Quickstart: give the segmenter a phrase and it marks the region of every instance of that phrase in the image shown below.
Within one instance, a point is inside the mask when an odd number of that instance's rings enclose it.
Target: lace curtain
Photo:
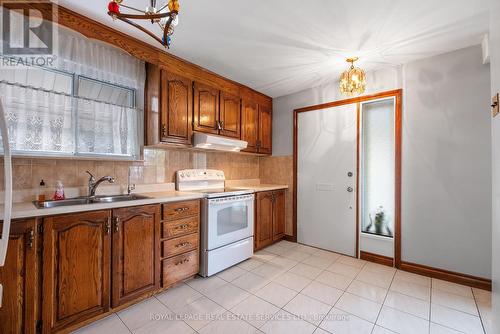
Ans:
[[[79,98],[76,93],[77,77],[83,76],[111,84],[130,88],[134,90],[139,98],[143,95],[145,78],[145,63],[119,49],[105,43],[87,38],[74,31],[58,26],[58,47],[55,51],[57,58],[50,70],[29,67],[10,69],[0,68],[0,95],[4,103],[10,136],[9,141],[14,153],[34,155],[93,155],[100,154],[138,158],[140,148],[138,129],[141,117],[141,109],[89,99]]]

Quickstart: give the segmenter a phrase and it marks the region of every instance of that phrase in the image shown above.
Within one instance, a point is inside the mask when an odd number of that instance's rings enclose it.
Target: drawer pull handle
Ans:
[[[190,259],[186,258],[180,261],[175,263],[176,266],[179,265],[189,262],[189,260]]]
[[[186,211],[190,208],[186,207],[183,207],[181,208],[176,208],[175,211],[179,213]]]
[[[176,248],[181,247],[187,246],[192,244],[189,242],[183,242],[179,244],[178,244],[175,246]]]
[[[182,224],[184,225],[181,225],[175,228],[176,229],[184,230],[188,228],[190,226],[186,224]]]

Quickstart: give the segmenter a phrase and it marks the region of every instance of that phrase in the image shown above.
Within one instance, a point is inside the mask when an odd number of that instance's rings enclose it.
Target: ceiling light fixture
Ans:
[[[365,92],[366,83],[365,72],[360,68],[354,66],[354,62],[358,60],[358,57],[346,58],[347,62],[351,63],[350,68],[342,73],[340,77],[340,85],[339,83],[340,92],[345,95],[350,96],[357,94],[359,95]]]
[[[164,6],[157,6],[157,0],[150,0],[150,5],[144,10],[142,10],[122,4],[123,0],[112,0],[108,5],[108,13],[114,20],[117,19],[127,23],[147,34],[166,47],[169,48],[171,43],[171,37],[174,31],[174,27],[178,25],[178,20],[179,5],[178,0],[169,0]],[[132,21],[133,20],[150,20],[152,24],[158,24],[164,33],[161,39],[153,33],[142,26]],[[122,13],[119,7],[123,7],[141,14]]]

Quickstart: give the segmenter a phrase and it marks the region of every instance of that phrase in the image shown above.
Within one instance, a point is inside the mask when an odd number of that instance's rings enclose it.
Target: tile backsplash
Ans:
[[[34,201],[36,190],[41,179],[45,180],[47,196],[52,194],[56,181],[61,180],[67,190],[67,196],[86,195],[88,176],[85,171],[89,171],[97,177],[108,175],[115,177],[115,187],[123,192],[126,188],[129,168],[132,173],[132,183],[140,185],[172,184],[175,180],[175,172],[180,169],[197,168],[219,169],[224,171],[229,184],[239,185],[266,184],[285,184],[289,186],[286,202],[286,234],[293,235],[292,223],[293,197],[293,156],[279,156],[261,157],[243,154],[220,152],[207,152],[182,149],[155,149],[145,148],[143,160],[134,162],[118,161],[37,158],[13,158],[13,180],[14,198],[16,202]],[[3,166],[0,165],[0,185],[3,189]]]
[[[249,155],[221,152],[204,152],[181,149],[153,149],[145,148],[143,161],[136,161],[132,162],[124,161],[89,160],[37,158],[13,158],[13,190],[27,192],[31,189],[36,189],[41,179],[45,181],[48,189],[52,190],[57,180],[61,180],[65,187],[81,187],[83,192],[86,188],[88,180],[87,169],[97,177],[108,175],[115,177],[115,183],[126,187],[129,168],[132,168],[132,182],[138,184],[147,184],[170,183],[175,182],[175,172],[180,169],[195,168],[205,168],[220,169],[224,171],[228,180],[239,179],[259,179],[259,157]],[[3,166],[0,166],[0,183],[3,183]]]

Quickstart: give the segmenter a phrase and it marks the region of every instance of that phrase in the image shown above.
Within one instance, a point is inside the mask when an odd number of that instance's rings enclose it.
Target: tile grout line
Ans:
[[[476,298],[476,296],[473,289],[471,289],[474,299],[474,300],[478,314],[479,318],[481,322],[481,326],[482,326],[484,334],[485,333],[487,333],[486,329],[481,312],[479,308],[478,302]]]
[[[377,323],[380,316],[381,311],[382,313],[382,308],[384,307],[386,299],[391,287],[396,275],[397,271],[397,268],[396,270],[393,274],[391,281],[387,289],[385,296],[378,313],[374,323],[374,325],[372,329],[372,334],[375,329],[375,326],[377,326]],[[379,327],[386,328],[382,326],[381,326]]]

